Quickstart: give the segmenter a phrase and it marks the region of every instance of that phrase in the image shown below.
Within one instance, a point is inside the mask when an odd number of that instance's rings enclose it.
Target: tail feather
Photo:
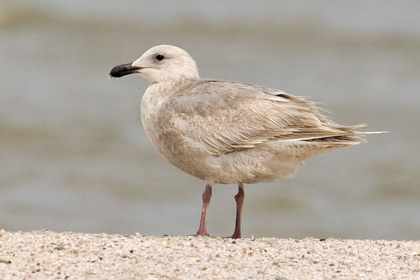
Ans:
[[[365,124],[358,124],[360,125],[348,126],[337,126],[332,128],[337,131],[337,135],[327,135],[303,140],[309,142],[313,142],[324,143],[334,147],[341,147],[345,146],[356,145],[367,141],[365,137],[366,135],[387,133],[389,132],[385,131],[377,131],[369,132],[359,131],[355,131],[355,129],[362,128],[368,126]]]

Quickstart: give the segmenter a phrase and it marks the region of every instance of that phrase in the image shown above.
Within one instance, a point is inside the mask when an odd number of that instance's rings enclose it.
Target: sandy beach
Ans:
[[[11,232],[0,230],[0,279],[7,279],[275,279],[279,280],[290,279],[420,279],[420,241],[352,240],[306,238],[301,240],[289,239],[266,238],[233,240],[229,238],[174,236],[155,237],[138,234],[134,235],[118,235],[65,232],[60,233],[47,230],[28,232]]]

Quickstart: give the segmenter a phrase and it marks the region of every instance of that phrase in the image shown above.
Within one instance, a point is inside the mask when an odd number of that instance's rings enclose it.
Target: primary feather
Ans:
[[[303,98],[287,94],[281,91],[265,87],[225,81],[205,80],[195,80],[181,83],[175,86],[176,90],[161,104],[159,115],[160,136],[164,143],[175,141],[186,143],[198,149],[214,162],[233,161],[245,161],[243,157],[249,156],[248,163],[254,158],[259,161],[259,171],[245,166],[237,166],[246,170],[250,176],[240,176],[241,178],[226,180],[217,178],[222,176],[212,175],[213,181],[221,183],[252,182],[259,179],[268,181],[289,175],[308,157],[331,149],[360,143],[363,139],[360,133],[352,130],[362,126],[340,126],[323,116],[313,102],[307,101]],[[179,151],[164,149],[164,154],[173,152],[177,155],[171,161],[182,169],[205,180],[206,175],[197,176],[197,172],[193,172],[179,161]],[[291,163],[292,168],[285,170],[275,170],[271,168],[279,165],[273,163],[275,155],[282,155],[284,164]],[[251,150],[269,154],[265,157],[259,157]],[[194,149],[190,149],[190,156],[194,157]],[[163,135],[171,135],[173,141]]]

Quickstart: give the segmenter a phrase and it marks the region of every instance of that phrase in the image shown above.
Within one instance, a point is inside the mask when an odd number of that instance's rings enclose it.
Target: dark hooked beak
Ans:
[[[112,69],[109,75],[110,75],[110,77],[118,78],[123,76],[135,73],[142,69],[141,67],[136,66],[132,66],[132,63],[129,63],[125,64],[116,66],[113,68]]]

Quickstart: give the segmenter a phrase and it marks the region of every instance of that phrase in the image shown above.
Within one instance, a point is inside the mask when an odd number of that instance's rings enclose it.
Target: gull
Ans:
[[[241,238],[241,217],[244,198],[244,184],[270,182],[280,178],[291,177],[307,158],[337,148],[359,144],[364,141],[364,135],[369,133],[354,130],[366,125],[341,126],[325,117],[315,103],[279,90],[263,86],[221,80],[201,79],[195,61],[187,52],[180,48],[170,45],[159,45],[148,50],[134,62],[117,66],[111,70],[110,77],[120,77],[130,74],[138,74],[150,83],[141,100],[141,118],[143,127],[148,137],[160,153],[166,157],[171,163],[185,172],[206,182],[202,199],[203,203],[199,228],[195,236],[208,236],[206,220],[211,197],[213,184],[238,184],[238,192],[235,196],[236,204],[236,219],[234,232],[231,238]]]

